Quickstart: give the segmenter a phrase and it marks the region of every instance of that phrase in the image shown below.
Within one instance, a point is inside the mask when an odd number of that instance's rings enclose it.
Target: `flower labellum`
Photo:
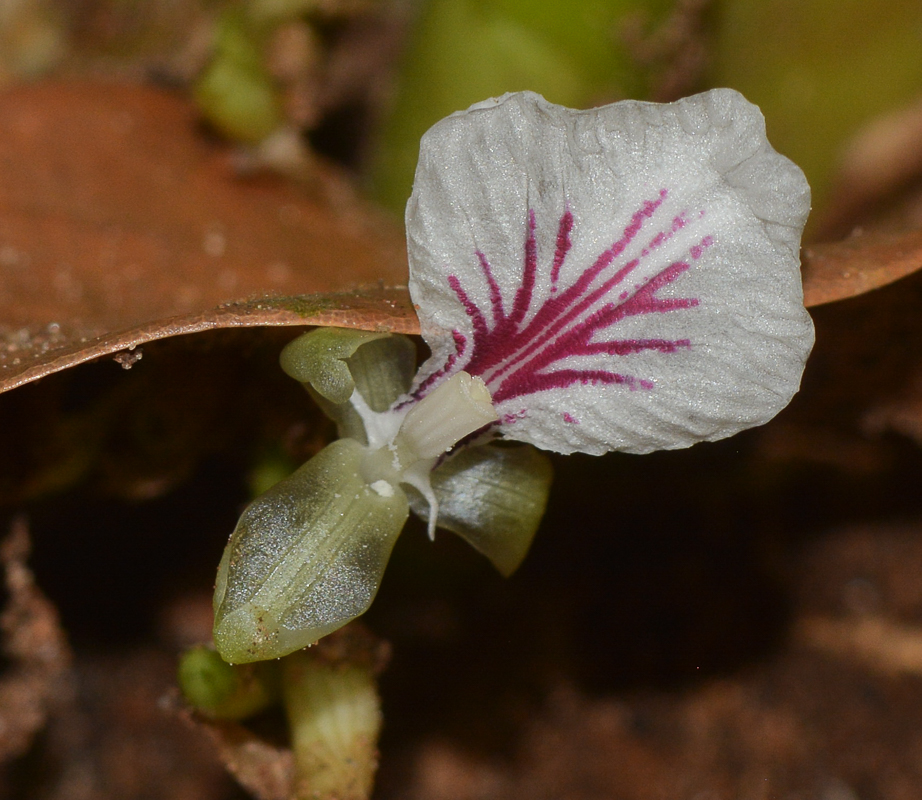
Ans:
[[[497,437],[563,453],[647,452],[723,438],[771,419],[795,394],[813,341],[813,325],[804,307],[798,257],[801,232],[809,209],[809,188],[800,169],[770,148],[760,111],[733,90],[717,89],[666,105],[628,101],[586,111],[569,110],[526,91],[486,101],[440,121],[422,139],[419,165],[406,216],[411,292],[432,355],[413,379],[411,346],[403,336],[319,329],[292,342],[281,355],[284,369],[308,388],[344,436],[249,506],[232,536],[221,563],[215,595],[215,641],[223,657],[234,662],[278,657],[306,645],[365,611],[377,591],[391,548],[410,511],[460,534],[507,575],[522,561],[542,515],[552,474],[545,456],[531,448],[488,444]]]
[[[421,372],[415,393],[423,394],[459,369],[481,378],[494,399],[501,435],[562,453],[646,452],[723,438],[771,419],[795,394],[813,339],[813,325],[804,307],[799,266],[800,235],[809,210],[809,188],[800,169],[768,145],[761,112],[734,90],[717,89],[666,105],[628,101],[586,111],[565,109],[529,92],[504,95],[443,119],[425,135],[406,219],[410,262],[410,288],[432,356]]]

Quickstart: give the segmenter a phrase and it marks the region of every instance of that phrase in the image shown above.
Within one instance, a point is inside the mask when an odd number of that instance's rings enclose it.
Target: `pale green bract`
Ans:
[[[219,565],[215,599],[217,613],[214,634],[219,653],[232,663],[244,663],[283,655],[306,646],[365,611],[375,594],[392,548],[410,512],[405,493],[397,486],[387,493],[378,493],[361,476],[360,468],[365,447],[353,439],[340,439],[328,446],[288,478],[277,484],[246,509]]]

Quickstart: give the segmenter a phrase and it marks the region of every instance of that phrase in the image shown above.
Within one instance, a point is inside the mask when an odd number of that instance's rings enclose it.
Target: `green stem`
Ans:
[[[291,654],[282,660],[284,705],[288,716],[296,768],[293,796],[297,800],[368,800],[377,766],[377,742],[382,720],[374,667],[367,659],[343,657],[331,659],[322,646]]]

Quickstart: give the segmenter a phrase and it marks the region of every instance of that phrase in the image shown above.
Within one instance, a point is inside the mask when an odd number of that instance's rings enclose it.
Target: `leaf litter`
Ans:
[[[27,564],[30,548],[30,536],[25,518],[19,516],[12,523],[5,539],[0,544],[0,562],[4,570],[7,599],[0,618],[4,654],[8,660],[8,666],[0,676],[0,764],[24,753],[29,747],[34,737],[44,726],[50,713],[69,698],[73,689],[71,669],[72,654],[55,608],[36,585],[34,577]]]
[[[102,356],[132,357],[149,341],[218,328],[331,324],[414,333],[418,330],[406,292],[402,235],[387,221],[347,200],[345,212],[331,189],[320,201],[263,176],[240,182],[221,148],[193,135],[192,113],[177,99],[142,89],[102,92],[93,87],[54,86],[14,91],[21,109],[31,91],[43,95],[39,107],[17,117],[30,138],[57,107],[109,116],[109,129],[119,130],[114,106],[158,110],[154,117],[135,117],[132,141],[96,160],[87,183],[61,160],[70,146],[37,145],[59,154],[44,177],[0,157],[0,168],[34,186],[0,185],[0,391]],[[516,751],[506,763],[485,755],[449,712],[444,716],[450,738],[407,736],[406,721],[397,720],[382,780],[382,796],[455,800],[514,797],[601,796],[645,797],[654,785],[679,798],[707,791],[735,797],[768,786],[770,792],[813,790],[816,796],[850,797],[872,784],[891,797],[910,797],[917,770],[912,752],[914,722],[922,702],[912,678],[917,664],[904,650],[918,641],[918,605],[904,580],[902,605],[894,605],[869,569],[886,567],[895,551],[907,572],[917,575],[918,524],[909,523],[904,536],[883,526],[856,528],[852,539],[838,531],[807,549],[804,571],[793,580],[798,607],[793,642],[755,670],[694,684],[676,694],[657,690],[600,698],[559,678],[559,656],[549,656],[537,636],[531,670],[550,669],[539,708],[507,686],[492,723],[503,731],[515,719]],[[910,312],[921,292],[916,278],[906,278],[922,266],[920,231],[867,228],[840,242],[809,245],[804,252],[805,296],[818,316],[819,345],[799,402],[779,423],[753,436],[749,467],[771,482],[774,462],[796,476],[805,462],[861,488],[848,502],[835,492],[822,503],[845,515],[858,503],[916,462],[883,433],[895,430],[915,436],[919,337]],[[71,749],[72,766],[93,762],[90,797],[105,796],[105,786],[120,785],[128,797],[142,791],[137,779],[172,768],[170,791],[197,791],[196,796],[231,797],[207,761],[176,734],[132,743],[115,728],[100,747]],[[264,198],[279,190],[318,222],[281,261],[264,258],[279,230],[268,213],[257,224],[271,228],[257,249],[234,251],[243,222],[208,227],[217,216],[194,216],[218,192]],[[464,627],[463,618],[433,625],[432,619],[450,613],[431,602],[396,607],[396,625],[384,605],[382,628],[408,660],[400,668],[435,683],[437,711],[439,676],[428,655],[421,673],[413,673],[414,648],[423,640],[431,651]],[[97,696],[112,698],[104,724],[157,727],[158,722],[128,712],[139,675],[169,675],[169,659],[148,653],[94,668]],[[30,695],[9,753],[26,749],[54,705],[50,667],[21,696]],[[170,147],[145,139],[145,130],[171,122],[165,140],[182,136],[193,153],[173,168],[156,160]],[[205,173],[217,181],[170,217],[173,200]],[[554,608],[560,618],[551,637],[570,637],[575,600],[568,596]],[[120,774],[110,755],[120,748],[145,769],[119,783],[109,781]],[[857,446],[874,451],[857,477],[844,471]],[[827,435],[833,455],[819,467],[809,442]],[[57,691],[69,692],[67,649],[59,650]],[[152,155],[122,178],[107,178],[146,148]],[[283,767],[286,755],[260,739],[265,764]],[[27,673],[24,660],[12,660],[0,692]],[[573,556],[550,550],[535,557],[539,571]],[[476,638],[476,650],[506,647],[489,630]],[[446,670],[461,695],[480,679]],[[844,569],[837,553],[848,547],[868,554]],[[63,715],[50,732],[87,724],[87,718]],[[196,780],[175,771],[181,757],[200,773]],[[390,688],[391,703],[415,708],[396,686]],[[707,453],[683,455],[697,475]],[[674,559],[688,571],[702,568],[678,551]],[[69,208],[67,195],[76,183],[85,192]],[[777,498],[792,486],[790,476],[772,487]],[[27,576],[21,545],[11,563]],[[571,509],[575,495],[563,488],[558,502]],[[599,514],[580,527],[606,530]],[[604,615],[595,621],[593,638],[604,637]],[[64,175],[66,191],[51,189],[55,174]],[[241,743],[256,741],[252,732],[237,730]],[[116,674],[133,675],[123,687],[110,678]],[[828,604],[825,596],[846,598],[847,606]],[[870,610],[850,599],[870,595]],[[120,189],[110,202],[102,198],[111,185]],[[757,543],[778,546],[756,530]],[[695,606],[703,593],[682,594]],[[182,227],[188,213],[198,226]],[[148,192],[153,175],[163,184]],[[35,616],[51,620],[52,607]],[[57,788],[78,786],[61,778]],[[834,303],[863,293],[854,303]],[[873,292],[903,277],[906,282]],[[88,142],[89,161],[98,142]]]
[[[413,332],[417,327],[405,293],[384,288],[405,282],[406,264],[402,234],[392,220],[366,206],[334,170],[321,171],[309,191],[268,175],[235,177],[228,150],[197,134],[194,109],[180,98],[151,88],[52,83],[11,88],[0,94],[0,391],[85,361],[124,350],[151,340],[219,327],[331,324]]]

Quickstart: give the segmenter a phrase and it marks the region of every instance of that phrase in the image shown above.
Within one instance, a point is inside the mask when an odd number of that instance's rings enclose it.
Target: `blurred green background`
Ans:
[[[162,80],[189,92],[218,131],[253,148],[279,129],[294,130],[356,171],[375,198],[399,215],[410,191],[420,135],[439,118],[489,96],[529,88],[564,106],[585,107],[629,97],[664,101],[717,85],[735,87],[764,109],[772,144],[803,167],[815,191],[815,208],[826,204],[844,148],[869,121],[919,102],[922,92],[922,4],[914,0],[578,0],[564,4],[554,0],[253,0],[232,3],[204,0],[178,4],[165,0],[8,0],[0,9],[0,79],[7,83],[55,74],[87,74]]]

